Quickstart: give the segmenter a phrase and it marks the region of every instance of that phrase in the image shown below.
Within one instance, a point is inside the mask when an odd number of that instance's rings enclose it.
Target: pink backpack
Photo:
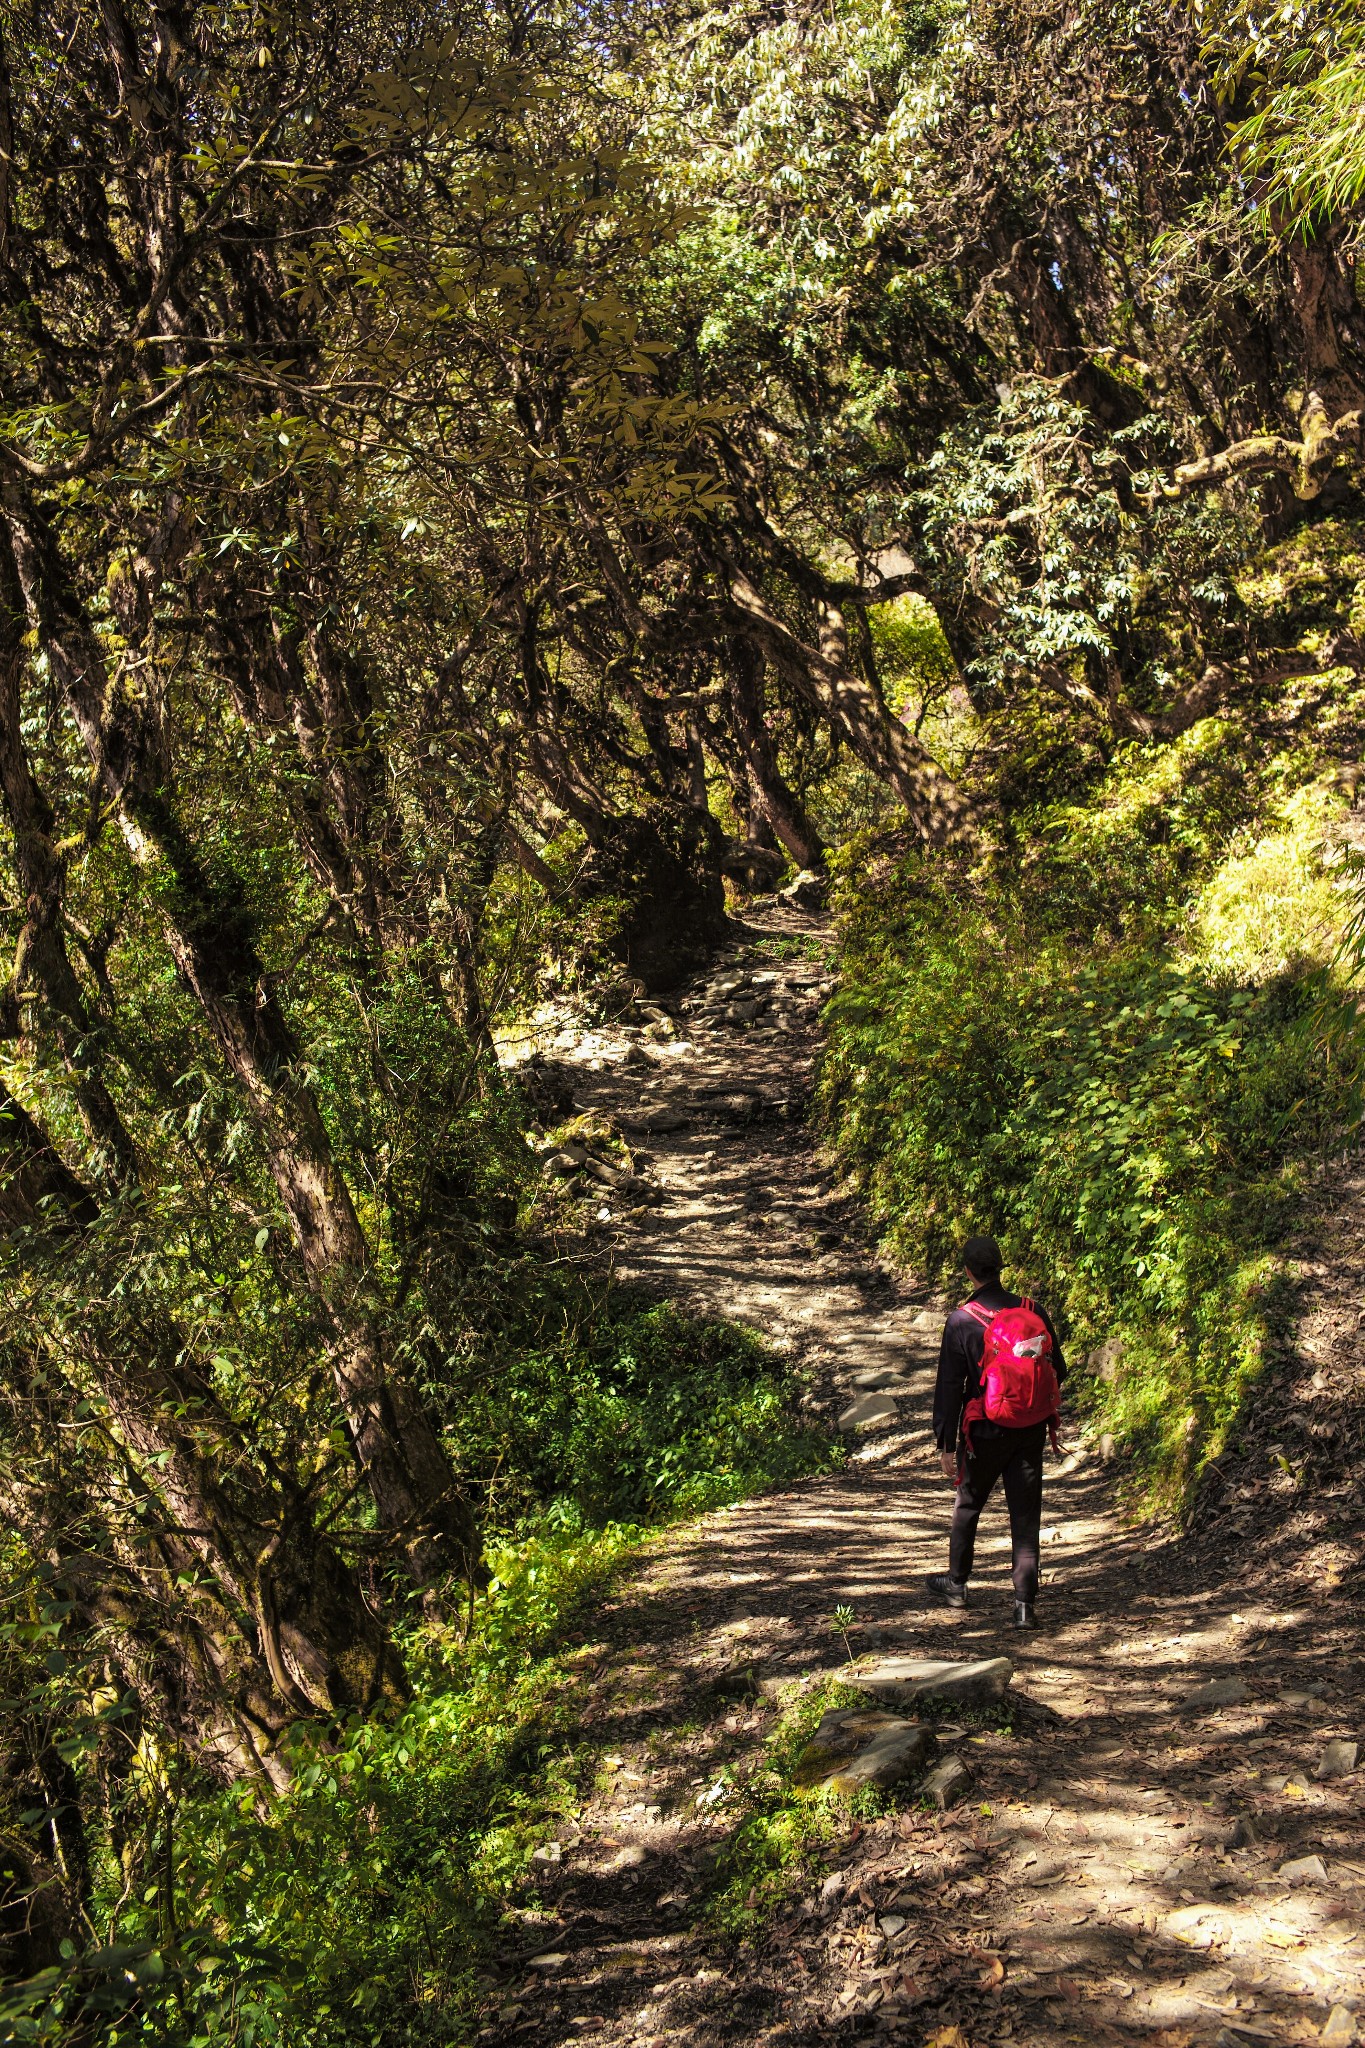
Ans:
[[[983,1418],[1008,1428],[1023,1428],[1047,1421],[1054,1450],[1058,1444],[1060,1390],[1052,1358],[1052,1341],[1047,1326],[1028,1298],[1018,1306],[994,1311],[969,1301],[963,1307],[984,1329],[983,1352],[979,1375],[981,1393],[965,1407],[963,1420],[966,1448],[971,1451],[971,1424]]]

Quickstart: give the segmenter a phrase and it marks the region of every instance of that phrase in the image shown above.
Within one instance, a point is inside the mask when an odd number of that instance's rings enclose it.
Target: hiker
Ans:
[[[1044,1447],[1050,1432],[1057,1451],[1057,1394],[1066,1371],[1060,1345],[1046,1310],[1002,1287],[1000,1247],[990,1236],[972,1236],[963,1248],[962,1261],[974,1290],[969,1299],[949,1315],[942,1337],[932,1423],[944,1477],[957,1487],[947,1573],[930,1575],[927,1588],[943,1605],[966,1609],[978,1520],[999,1478],[1003,1480],[1011,1527],[1015,1627],[1032,1629],[1038,1581]]]

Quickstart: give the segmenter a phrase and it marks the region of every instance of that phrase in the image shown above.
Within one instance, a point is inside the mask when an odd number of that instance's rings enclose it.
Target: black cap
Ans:
[[[962,1257],[963,1265],[974,1274],[984,1276],[999,1273],[1003,1264],[1000,1246],[991,1236],[976,1235],[969,1238],[963,1248]]]

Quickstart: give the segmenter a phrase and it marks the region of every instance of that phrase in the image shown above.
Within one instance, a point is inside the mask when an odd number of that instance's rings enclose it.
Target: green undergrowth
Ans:
[[[281,2042],[291,2048],[422,2048],[470,2040],[486,2003],[489,1956],[523,1936],[508,1911],[537,1904],[532,1854],[590,1793],[601,1759],[579,1724],[586,1682],[575,1666],[572,1635],[600,1624],[613,1581],[673,1519],[823,1467],[840,1453],[797,1415],[783,1366],[746,1330],[620,1299],[568,1329],[550,1324],[539,1349],[504,1352],[459,1440],[469,1460],[507,1475],[490,1493],[489,1583],[463,1624],[413,1619],[401,1642],[415,1697],[401,1712],[298,1737],[293,1788],[268,1805],[253,1790],[215,1790],[170,1751],[148,1742],[139,1753],[154,1881],[129,1896],[113,1861],[99,1872],[91,1918],[109,1938],[82,1948],[0,2002],[0,2039],[39,2044],[212,2048]],[[73,1763],[99,1743],[99,1713],[73,1695],[65,1703]]]
[[[832,1678],[806,1690],[797,1685],[784,1689],[775,1726],[751,1775],[731,1789],[726,1809],[732,1825],[712,1864],[704,1911],[709,1924],[722,1935],[736,1940],[751,1932],[809,1880],[815,1862],[842,1832],[851,1808],[797,1783],[797,1766],[801,1753],[826,1711],[867,1706],[866,1696]]]
[[[732,1818],[730,1831],[714,1858],[703,1909],[705,1923],[719,1936],[736,1942],[754,1933],[787,1901],[808,1888],[854,1826],[921,1803],[916,1783],[887,1789],[868,1787],[845,1799],[803,1782],[799,1759],[825,1713],[848,1709],[867,1711],[868,1695],[833,1675],[808,1689],[794,1684],[780,1695],[778,1719],[750,1776],[731,1790],[725,1810]],[[987,1731],[1007,1739],[1012,1732],[1015,1703],[1009,1699],[977,1707],[926,1701],[914,1711],[929,1724],[948,1722],[968,1732]]]
[[[563,1638],[575,1621],[589,1616],[649,1531],[621,1523],[570,1538],[550,1530],[492,1546],[493,1583],[477,1603],[465,1641],[448,1627],[422,1624],[405,1644],[417,1694],[396,1718],[357,1719],[325,1739],[299,1735],[294,1788],[267,1806],[246,1790],[212,1791],[178,1773],[173,1757],[158,1759],[164,1795],[156,1882],[118,1909],[115,1941],[77,1953],[0,2001],[0,2039],[32,2043],[175,2044],[175,2048],[259,2044],[457,2043],[471,2039],[486,1998],[485,1965],[507,1938],[509,1905],[535,1906],[533,1853],[590,1791],[599,1758],[578,1725],[586,1685]]]
[[[702,1512],[824,1467],[840,1454],[825,1432],[797,1414],[792,1374],[752,1330],[718,1319],[702,1323],[671,1307],[614,1296],[595,1310],[585,1299],[571,1321],[562,1305],[516,1343],[491,1347],[466,1380],[453,1442],[455,1458],[476,1479],[487,1473],[493,1511],[501,1527],[529,1518],[568,1530]]]
[[[1273,755],[1231,723],[1209,719],[1173,746],[1122,749],[1099,787],[1022,819],[1009,850],[968,885],[943,862],[874,841],[843,855],[843,985],[831,1005],[820,1101],[831,1137],[865,1186],[900,1258],[953,1286],[962,1238],[984,1229],[1000,1238],[1014,1283],[1044,1295],[1063,1318],[1074,1363],[1104,1347],[1102,1370],[1078,1375],[1072,1399],[1129,1454],[1134,1500],[1174,1508],[1232,1432],[1286,1306],[1277,1253],[1309,1174],[1355,1113],[1357,1091],[1348,994],[1332,964],[1348,906],[1330,836],[1347,800],[1308,754]]]

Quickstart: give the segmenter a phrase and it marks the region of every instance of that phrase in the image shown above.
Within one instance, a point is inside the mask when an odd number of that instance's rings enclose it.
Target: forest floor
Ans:
[[[1012,1631],[1004,1507],[987,1509],[970,1611],[952,1616],[929,1604],[923,1574],[945,1566],[949,1505],[927,1425],[943,1303],[879,1268],[853,1201],[840,1195],[803,1120],[830,939],[817,918],[760,915],[666,1024],[566,1035],[557,1051],[579,1107],[645,1126],[663,1204],[621,1216],[604,1203],[596,1241],[622,1281],[751,1323],[811,1374],[810,1406],[837,1415],[869,1373],[897,1375],[882,1425],[855,1436],[845,1468],[667,1531],[611,1590],[580,1650],[579,1742],[600,1757],[595,1791],[540,1859],[537,1900],[514,1916],[481,2040],[782,2048],[839,2039],[982,2048],[989,2043],[1154,2042],[1164,2048],[1321,2040],[1333,2048],[1365,2035],[1365,1803],[1359,1774],[1318,1777],[1327,1743],[1362,1738],[1360,1421],[1365,1378],[1356,1350],[1365,1183],[1343,1170],[1323,1186],[1293,1257],[1298,1321],[1234,1470],[1205,1492],[1193,1528],[1181,1537],[1124,1522],[1113,1467],[1082,1451],[1049,1470],[1037,1635]],[[994,1730],[970,1715],[938,1732],[972,1772],[969,1796],[941,1814],[907,1791],[895,1811],[836,1822],[816,1869],[767,1917],[717,1917],[727,1841],[761,1795],[775,1731],[830,1687],[845,1659],[831,1620],[837,1606],[853,1608],[852,1651],[1014,1660],[1013,1706]],[[1233,1698],[1200,1700],[1199,1688],[1230,1679]],[[725,974],[776,978],[715,991]]]

